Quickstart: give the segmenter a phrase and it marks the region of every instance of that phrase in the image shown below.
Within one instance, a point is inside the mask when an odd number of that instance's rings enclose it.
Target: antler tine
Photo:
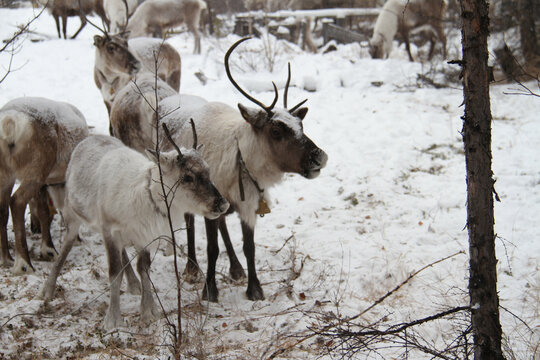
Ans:
[[[166,124],[162,122],[162,126],[166,136],[178,153],[180,157],[183,157],[183,155],[180,150],[180,149],[177,144],[176,144],[172,138],[168,128]]]
[[[267,112],[268,110],[270,114],[271,112],[271,111],[274,107],[277,102],[279,94],[278,95],[278,90],[276,84],[273,82],[272,82],[275,94],[275,95],[274,99],[272,103],[267,109]]]
[[[91,21],[85,16],[86,21],[92,26],[99,30],[100,31],[104,34],[106,38],[109,38],[107,31],[98,26]]]
[[[290,84],[291,76],[291,70],[290,61],[288,64],[288,75],[287,80],[285,86],[284,94],[284,98],[283,102],[284,104],[284,108],[287,109],[287,103],[288,89]]]
[[[195,126],[193,119],[194,118],[190,118],[191,128],[192,126],[193,137],[194,141],[193,146],[194,149],[197,149],[198,143],[198,139]]]
[[[267,107],[261,102],[253,97],[243,90],[233,78],[230,69],[229,62],[229,58],[234,49],[243,42],[247,40],[251,39],[251,37],[246,37],[239,40],[231,46],[225,55],[224,60],[225,69],[228,77],[231,82],[238,91],[248,99],[264,109],[268,114],[272,114],[272,110],[273,106]],[[275,103],[277,100],[277,95],[274,101]],[[277,89],[275,93],[277,94]]]
[[[290,112],[288,113],[293,113],[295,111],[305,103],[306,103],[308,99],[305,99],[292,108],[288,110]]]

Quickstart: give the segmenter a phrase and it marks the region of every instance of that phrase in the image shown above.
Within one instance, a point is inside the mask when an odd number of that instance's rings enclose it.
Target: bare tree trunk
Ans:
[[[462,29],[463,75],[465,107],[464,124],[462,132],[465,150],[467,179],[467,224],[469,236],[470,266],[469,295],[470,293],[472,325],[474,337],[474,356],[476,360],[495,360],[504,359],[501,348],[502,331],[499,318],[499,301],[497,291],[497,282],[496,265],[493,203],[494,183],[492,176],[491,133],[491,118],[489,94],[487,38],[489,34],[489,24],[488,5],[486,0],[460,0],[463,25]]]
[[[537,38],[535,24],[535,15],[536,13],[535,9],[538,5],[536,4],[537,0],[519,0],[519,22],[521,42],[521,46],[524,57],[527,62],[533,61],[536,57],[540,55],[537,45]]]

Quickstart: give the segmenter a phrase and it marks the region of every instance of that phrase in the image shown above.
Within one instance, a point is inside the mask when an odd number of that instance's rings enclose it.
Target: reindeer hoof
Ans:
[[[263,291],[259,284],[253,286],[249,286],[248,284],[248,288],[246,292],[247,298],[252,301],[263,300],[265,299]]]
[[[238,281],[242,280],[246,278],[246,275],[243,268],[240,266],[231,266],[230,270],[229,271],[230,275],[233,280]]]
[[[217,303],[218,301],[218,296],[219,292],[214,282],[213,284],[205,284],[204,288],[203,289],[202,299],[210,302],[214,302]]]
[[[108,310],[105,316],[103,324],[104,329],[108,331],[113,330],[124,325],[124,322],[120,314],[113,315]]]
[[[34,270],[31,265],[30,265],[24,260],[19,257],[16,257],[16,259],[11,271],[13,275],[22,275],[33,274]]]
[[[6,257],[1,260],[1,266],[4,267],[8,267],[6,268],[12,267],[14,263],[13,259]]]
[[[42,259],[48,261],[54,261],[56,258],[58,254],[54,247],[53,247],[46,246],[42,247],[40,252],[41,256]]]
[[[146,326],[145,327],[149,325],[160,318],[160,314],[158,309],[154,304],[151,308],[141,313],[140,321],[142,326]]]
[[[194,284],[198,283],[202,281],[202,273],[200,272],[196,266],[190,266],[188,261],[188,263],[183,273],[184,280],[188,283],[190,284]]]

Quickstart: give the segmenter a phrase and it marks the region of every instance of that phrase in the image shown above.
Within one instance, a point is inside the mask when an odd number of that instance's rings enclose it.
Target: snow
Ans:
[[[184,341],[191,357],[228,358],[266,358],[283,344],[290,344],[316,322],[315,313],[339,316],[355,316],[428,263],[459,253],[425,270],[357,321],[370,324],[387,318],[393,323],[425,317],[450,307],[467,305],[468,257],[465,169],[461,135],[464,96],[460,87],[437,89],[417,87],[416,75],[429,66],[408,61],[404,47],[395,48],[388,60],[372,60],[363,46],[338,44],[336,51],[325,54],[307,54],[292,46],[281,47],[272,74],[265,70],[263,54],[250,65],[246,55],[231,68],[238,82],[264,103],[270,103],[273,95],[270,85],[260,93],[243,82],[248,79],[263,84],[282,83],[287,74],[287,61],[291,61],[292,75],[289,104],[308,98],[309,111],[303,122],[304,132],[329,155],[328,165],[317,179],[307,180],[297,175],[287,175],[282,183],[270,190],[273,201],[272,212],[259,220],[255,232],[257,270],[267,300],[252,302],[245,298],[246,283],[236,283],[228,277],[228,259],[222,250],[217,266],[218,304],[201,301],[202,283],[182,285]],[[61,289],[47,306],[35,298],[49,271],[50,263],[38,260],[39,236],[28,236],[36,274],[13,278],[8,268],[0,268],[0,358],[64,358],[97,359],[122,358],[122,353],[140,359],[167,359],[170,354],[166,321],[161,320],[146,328],[139,327],[139,296],[122,293],[121,307],[128,326],[107,334],[101,326],[108,299],[108,274],[103,244],[98,234],[82,231],[82,243],[73,249],[57,282]],[[535,97],[506,95],[516,86],[501,84],[491,86],[493,125],[493,170],[501,202],[495,204],[499,292],[503,330],[516,358],[535,358],[532,348],[540,342],[540,224],[540,154],[538,150],[540,101]],[[88,25],[74,41],[57,40],[53,18],[46,13],[30,26],[33,31],[13,56],[13,71],[0,86],[0,105],[22,96],[38,96],[71,103],[82,112],[95,133],[108,134],[107,112],[93,80],[94,49],[91,38],[99,32]],[[187,32],[167,40],[182,55],[182,91],[236,107],[238,102],[250,105],[228,82],[222,63],[225,50],[237,39],[234,35],[223,39],[203,38],[203,55],[192,55],[193,39]],[[171,320],[176,306],[176,296],[173,258],[159,251],[153,255],[151,278]],[[0,9],[0,37],[6,39],[37,10],[29,9]],[[315,359],[321,346],[314,337],[280,358]],[[235,249],[245,269],[240,227],[236,216],[229,216],[228,223]],[[451,329],[447,323],[425,329],[424,338],[437,343],[445,342]],[[206,246],[203,221],[197,218],[197,254],[203,271],[206,267]],[[391,358],[396,350],[390,348],[357,356],[361,358]],[[59,250],[64,229],[57,217],[51,234]],[[203,86],[193,73],[202,69],[209,81]],[[0,54],[0,69],[6,69],[10,60],[6,53]],[[315,92],[304,91],[302,81],[317,83]],[[79,21],[70,17],[68,33],[74,33]],[[181,251],[185,251],[185,233],[178,233]],[[245,48],[255,48],[258,40],[249,40]],[[186,255],[178,257],[180,269],[184,268]],[[528,324],[530,331],[512,313]],[[9,240],[14,241],[9,224]]]

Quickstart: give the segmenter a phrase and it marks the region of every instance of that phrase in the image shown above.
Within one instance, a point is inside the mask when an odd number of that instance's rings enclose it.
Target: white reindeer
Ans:
[[[152,321],[157,314],[148,273],[151,261],[149,251],[157,246],[155,240],[169,233],[169,226],[163,189],[168,193],[169,206],[173,224],[180,224],[184,212],[192,212],[213,219],[225,212],[229,205],[210,181],[208,167],[196,149],[180,149],[174,144],[175,150],[158,154],[151,150],[147,150],[147,156],[127,147],[117,139],[97,134],[81,142],[74,151],[66,174],[66,192],[63,207],[63,213],[67,229],[62,250],[50,273],[40,296],[45,299],[52,299],[57,277],[83,223],[93,230],[101,233],[106,249],[109,266],[110,302],[103,326],[108,330],[122,325],[119,301],[120,287],[124,263],[121,254],[125,247],[134,246],[138,252],[137,270],[140,276],[142,294],[140,306],[141,322],[146,324]],[[158,161],[161,167],[161,175],[158,166]],[[160,180],[160,175],[163,180],[163,188]]]
[[[192,32],[195,38],[194,53],[199,55],[201,51],[200,35],[199,30],[201,12],[207,8],[206,3],[202,0],[145,0],[135,11],[128,24],[127,29],[130,38],[139,37],[156,37],[163,38],[168,29],[179,25],[184,22],[191,33]]]
[[[131,16],[141,1],[136,0],[103,0],[104,11],[110,23],[109,30],[112,34],[116,34],[124,31],[127,25],[129,17]]]
[[[384,5],[376,21],[372,38],[370,40],[369,45],[372,58],[380,59],[387,58],[392,50],[393,40],[397,32],[402,35],[410,61],[414,61],[411,53],[409,35],[416,29],[429,33],[430,47],[428,58],[431,59],[433,55],[436,37],[442,42],[443,52],[443,56],[446,56],[446,36],[444,32],[442,19],[446,8],[446,2],[443,0],[388,0]]]
[[[245,38],[232,45],[225,57],[225,66],[229,79],[242,94],[262,108],[256,109],[237,104],[239,111],[223,103],[200,101],[196,104],[180,95],[174,94],[167,85],[162,83],[158,88],[162,113],[167,115],[163,121],[173,128],[174,140],[185,145],[188,140],[187,119],[193,118],[199,131],[199,140],[206,145],[203,156],[209,165],[211,179],[241,218],[245,253],[248,267],[248,280],[247,297],[252,300],[264,299],[264,295],[256,274],[255,264],[254,229],[258,213],[264,210],[266,190],[278,183],[286,172],[298,173],[309,179],[317,177],[327,161],[327,155],[310,140],[303,132],[302,120],[307,113],[307,108],[301,107],[304,101],[287,110],[287,92],[290,79],[290,71],[284,98],[284,108],[274,109],[279,94],[275,88],[276,96],[271,106],[266,106],[243,91],[231,76],[228,61],[230,54]],[[154,115],[149,109],[140,93],[141,88],[153,89],[154,80],[150,78],[139,78],[136,86],[126,86],[113,105],[111,113],[111,123],[114,133],[125,143],[136,148],[152,142],[152,134],[144,124],[151,123]],[[218,292],[215,281],[215,266],[219,251],[217,240],[218,227],[226,244],[231,263],[230,275],[237,280],[244,275],[243,270],[234,253],[227,230],[224,216],[217,219],[205,219],[208,239],[208,271],[202,297],[211,301],[218,301]],[[198,275],[195,255],[192,219],[188,219],[188,263],[186,269],[188,276]]]
[[[94,44],[96,48],[94,71],[94,81],[101,93],[109,114],[117,93],[139,73],[144,72],[155,74],[157,69],[157,76],[168,83],[175,90],[179,92],[181,72],[181,59],[179,53],[169,44],[160,39],[152,38],[134,38],[127,40],[123,35],[110,35],[105,32],[103,36],[94,35]]]
[[[49,230],[49,211],[46,185],[60,184],[64,182],[66,169],[72,152],[76,145],[88,135],[88,128],[84,117],[80,111],[72,105],[43,98],[28,97],[15,99],[4,105],[0,110],[0,221],[1,261],[4,266],[11,264],[12,260],[8,250],[7,227],[9,207],[11,211],[15,241],[16,258],[13,267],[13,274],[29,273],[34,271],[28,251],[25,228],[25,209],[31,198],[36,200],[42,235],[41,254],[43,258],[52,258],[56,254]],[[16,179],[21,183],[13,195],[11,194]]]

